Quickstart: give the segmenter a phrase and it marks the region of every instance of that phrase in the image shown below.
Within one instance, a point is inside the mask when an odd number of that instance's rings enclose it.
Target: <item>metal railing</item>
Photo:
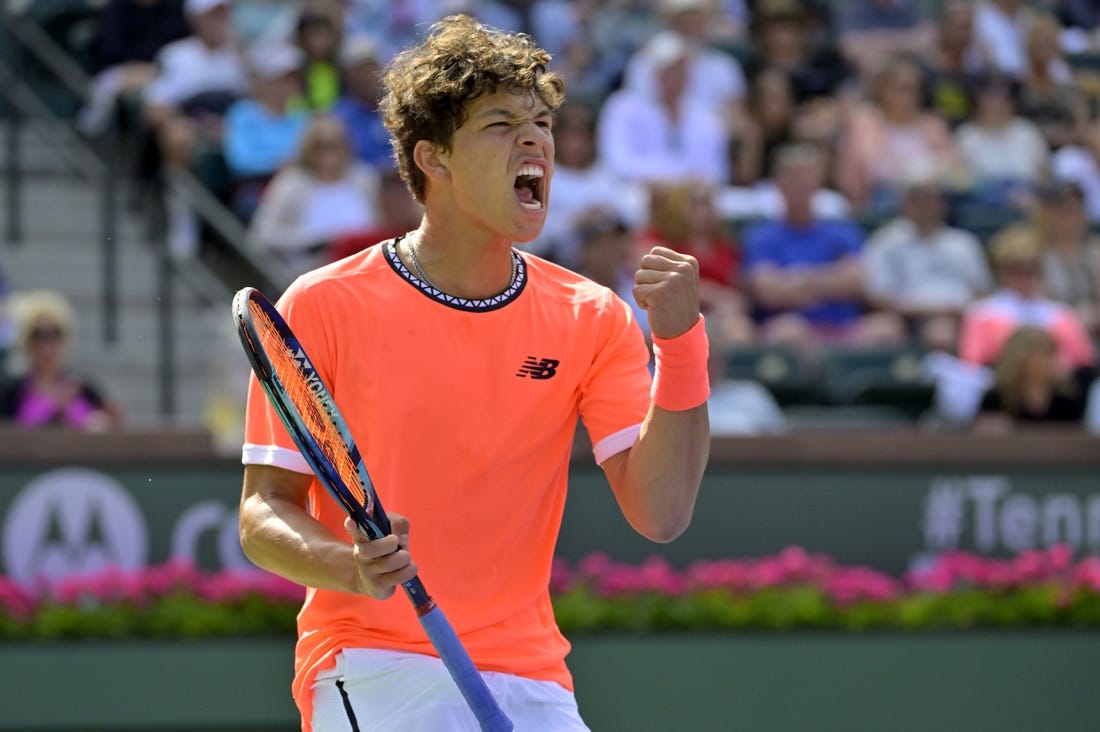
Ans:
[[[118,131],[112,122],[93,146],[43,101],[24,79],[29,61],[43,69],[80,103],[89,101],[90,78],[81,66],[33,20],[0,0],[0,26],[8,43],[8,58],[0,57],[0,93],[8,104],[8,128],[5,165],[7,229],[8,246],[19,246],[24,236],[21,140],[27,120],[47,120],[52,124],[32,126],[34,133],[48,136],[52,149],[74,172],[97,185],[100,197],[99,234],[101,249],[101,304],[103,316],[103,341],[117,344],[119,323],[118,195],[119,163]],[[228,305],[232,292],[201,260],[175,261],[168,252],[164,222],[156,229],[158,313],[158,372],[160,412],[168,420],[176,415],[175,383],[176,379],[174,287],[178,279],[206,305]],[[198,216],[258,278],[257,285],[279,293],[289,284],[287,274],[245,247],[245,229],[241,222],[189,172],[175,172],[166,183],[192,207]]]
[[[39,98],[24,78],[28,60],[32,60],[56,78],[77,99],[87,99],[89,83],[85,72],[33,22],[19,14],[4,10],[1,16],[9,43],[10,67],[0,63],[0,89],[9,104],[9,124],[5,176],[8,193],[6,197],[9,245],[19,245],[23,240],[21,143],[25,120],[46,119],[53,124],[34,126],[33,131],[48,138],[53,152],[78,174],[97,185],[99,196],[99,241],[101,253],[101,298],[103,341],[117,344],[119,325],[117,233],[117,140],[114,128],[110,126],[101,139],[99,151],[94,149]]]
[[[187,170],[173,170],[166,183],[194,209],[207,227],[220,238],[247,267],[252,270],[258,279],[255,286],[267,288],[273,292],[280,293],[290,284],[287,269],[273,264],[271,259],[258,256],[256,252],[246,246],[246,229],[238,217],[223,204],[197,177]]]

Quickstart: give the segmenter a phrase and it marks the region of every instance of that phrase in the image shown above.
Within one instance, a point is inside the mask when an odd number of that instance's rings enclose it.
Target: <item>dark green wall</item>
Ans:
[[[1100,713],[1100,633],[967,633],[921,636],[819,634],[577,637],[571,661],[583,714],[596,732],[627,730],[878,731],[1071,731],[1096,729]],[[763,555],[793,543],[837,557],[898,572],[922,552],[950,546],[1004,554],[1027,545],[1067,539],[1083,550],[1096,549],[1100,534],[1100,474],[1089,468],[1005,469],[927,468],[816,470],[804,467],[735,469],[718,463],[707,472],[692,528],[672,545],[654,545],[635,535],[618,512],[602,474],[594,468],[576,466],[558,553],[573,559],[598,550],[628,562],[659,552],[678,564],[699,558]],[[94,729],[127,732],[296,730],[288,689],[293,639],[265,643],[96,644],[0,646],[0,730]],[[205,566],[219,566],[232,554],[240,467],[230,460],[151,463],[9,464],[0,469],[0,527],[5,563],[22,545],[12,539],[31,537],[38,551],[76,560],[95,550],[115,550],[102,496],[116,496],[136,516],[148,545],[146,561],[164,561],[175,547],[194,553]],[[69,513],[89,519],[71,525],[57,519],[60,499]]]
[[[955,548],[1001,555],[1065,540],[1083,551],[1100,552],[1100,471],[1087,468],[984,470],[888,469],[736,468],[713,465],[706,474],[691,526],[683,536],[668,545],[655,545],[634,534],[620,515],[602,475],[593,470],[575,470],[558,553],[573,558],[599,549],[625,561],[636,561],[656,552],[679,564],[700,558],[770,555],[791,544],[831,554],[840,562],[865,564],[892,572],[902,572],[919,555]]]
[[[794,633],[780,636],[715,635],[580,639],[570,660],[576,675],[578,703],[586,720],[595,732],[630,732],[638,730],[667,730],[779,732],[1076,732],[1097,729],[1100,716],[1100,636],[1065,634],[967,634],[931,636],[850,636]]]
[[[921,636],[796,633],[781,635],[718,634],[647,636],[580,636],[570,657],[581,713],[594,732],[646,732],[652,730],[783,732],[1079,732],[1096,729],[1100,713],[1100,634],[1064,632],[966,633]],[[177,643],[0,646],[0,667],[8,670],[0,691],[0,731],[57,732],[68,730],[112,732],[294,732],[299,726],[288,694],[292,645],[288,641],[205,641]]]
[[[871,469],[756,468],[740,469],[716,463],[706,473],[692,525],[682,537],[667,545],[653,544],[634,533],[618,511],[603,474],[594,467],[575,466],[558,553],[572,560],[599,550],[625,562],[660,553],[679,565],[695,559],[766,555],[794,544],[833,555],[840,562],[865,564],[896,573],[924,554],[954,548],[1004,555],[1062,540],[1083,551],[1100,552],[1100,471],[1089,468],[1013,468],[1001,471],[927,468]],[[209,567],[243,561],[235,541],[235,514],[241,476],[240,466],[229,461],[4,466],[0,471],[0,537],[18,527],[20,538],[8,536],[1,547],[4,571],[14,573],[11,551],[41,553],[60,544],[67,559],[91,556],[87,548],[97,543],[123,555],[134,550],[115,528],[124,512],[108,508],[101,494],[118,494],[133,504],[134,520],[147,542],[146,562],[161,562],[176,551]],[[61,495],[70,516],[61,522],[57,509]],[[87,492],[70,487],[73,483],[93,485]],[[36,501],[26,502],[29,491],[37,494]]]

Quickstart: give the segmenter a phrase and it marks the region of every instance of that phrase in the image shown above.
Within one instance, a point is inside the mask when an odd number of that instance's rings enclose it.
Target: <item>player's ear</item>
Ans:
[[[427,178],[436,180],[449,179],[448,156],[446,152],[427,140],[420,140],[414,145],[413,156],[413,162],[424,174]]]

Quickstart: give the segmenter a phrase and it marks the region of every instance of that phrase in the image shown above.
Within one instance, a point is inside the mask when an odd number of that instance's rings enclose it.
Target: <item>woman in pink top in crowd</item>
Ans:
[[[27,428],[54,427],[90,430],[102,430],[117,426],[120,414],[87,381],[70,373],[67,358],[69,341],[73,330],[74,318],[72,308],[64,298],[56,293],[43,291],[25,294],[17,300],[15,309],[18,323],[17,346],[21,348],[27,365],[25,374],[0,386],[0,419]]]
[[[964,314],[959,346],[959,356],[965,361],[988,366],[996,361],[1013,332],[1024,326],[1038,327],[1049,333],[1055,342],[1059,364],[1067,370],[1092,369],[1096,360],[1095,350],[1084,324],[1070,306],[1053,300],[1045,295],[1041,262],[1042,248],[1035,231],[1029,227],[1014,225],[998,233],[991,244],[991,260],[1001,288],[994,294],[971,305]]]

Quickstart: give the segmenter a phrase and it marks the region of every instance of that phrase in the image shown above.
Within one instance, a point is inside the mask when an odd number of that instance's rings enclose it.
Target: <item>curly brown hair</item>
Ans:
[[[432,25],[424,42],[399,53],[386,68],[383,78],[384,95],[380,104],[384,124],[391,135],[395,158],[400,172],[414,198],[423,204],[426,178],[413,162],[413,150],[418,140],[426,140],[448,152],[454,133],[466,120],[467,103],[483,95],[502,89],[516,93],[532,91],[554,112],[564,100],[564,80],[548,68],[551,57],[526,34],[510,34],[482,24],[468,14],[447,17]]]

